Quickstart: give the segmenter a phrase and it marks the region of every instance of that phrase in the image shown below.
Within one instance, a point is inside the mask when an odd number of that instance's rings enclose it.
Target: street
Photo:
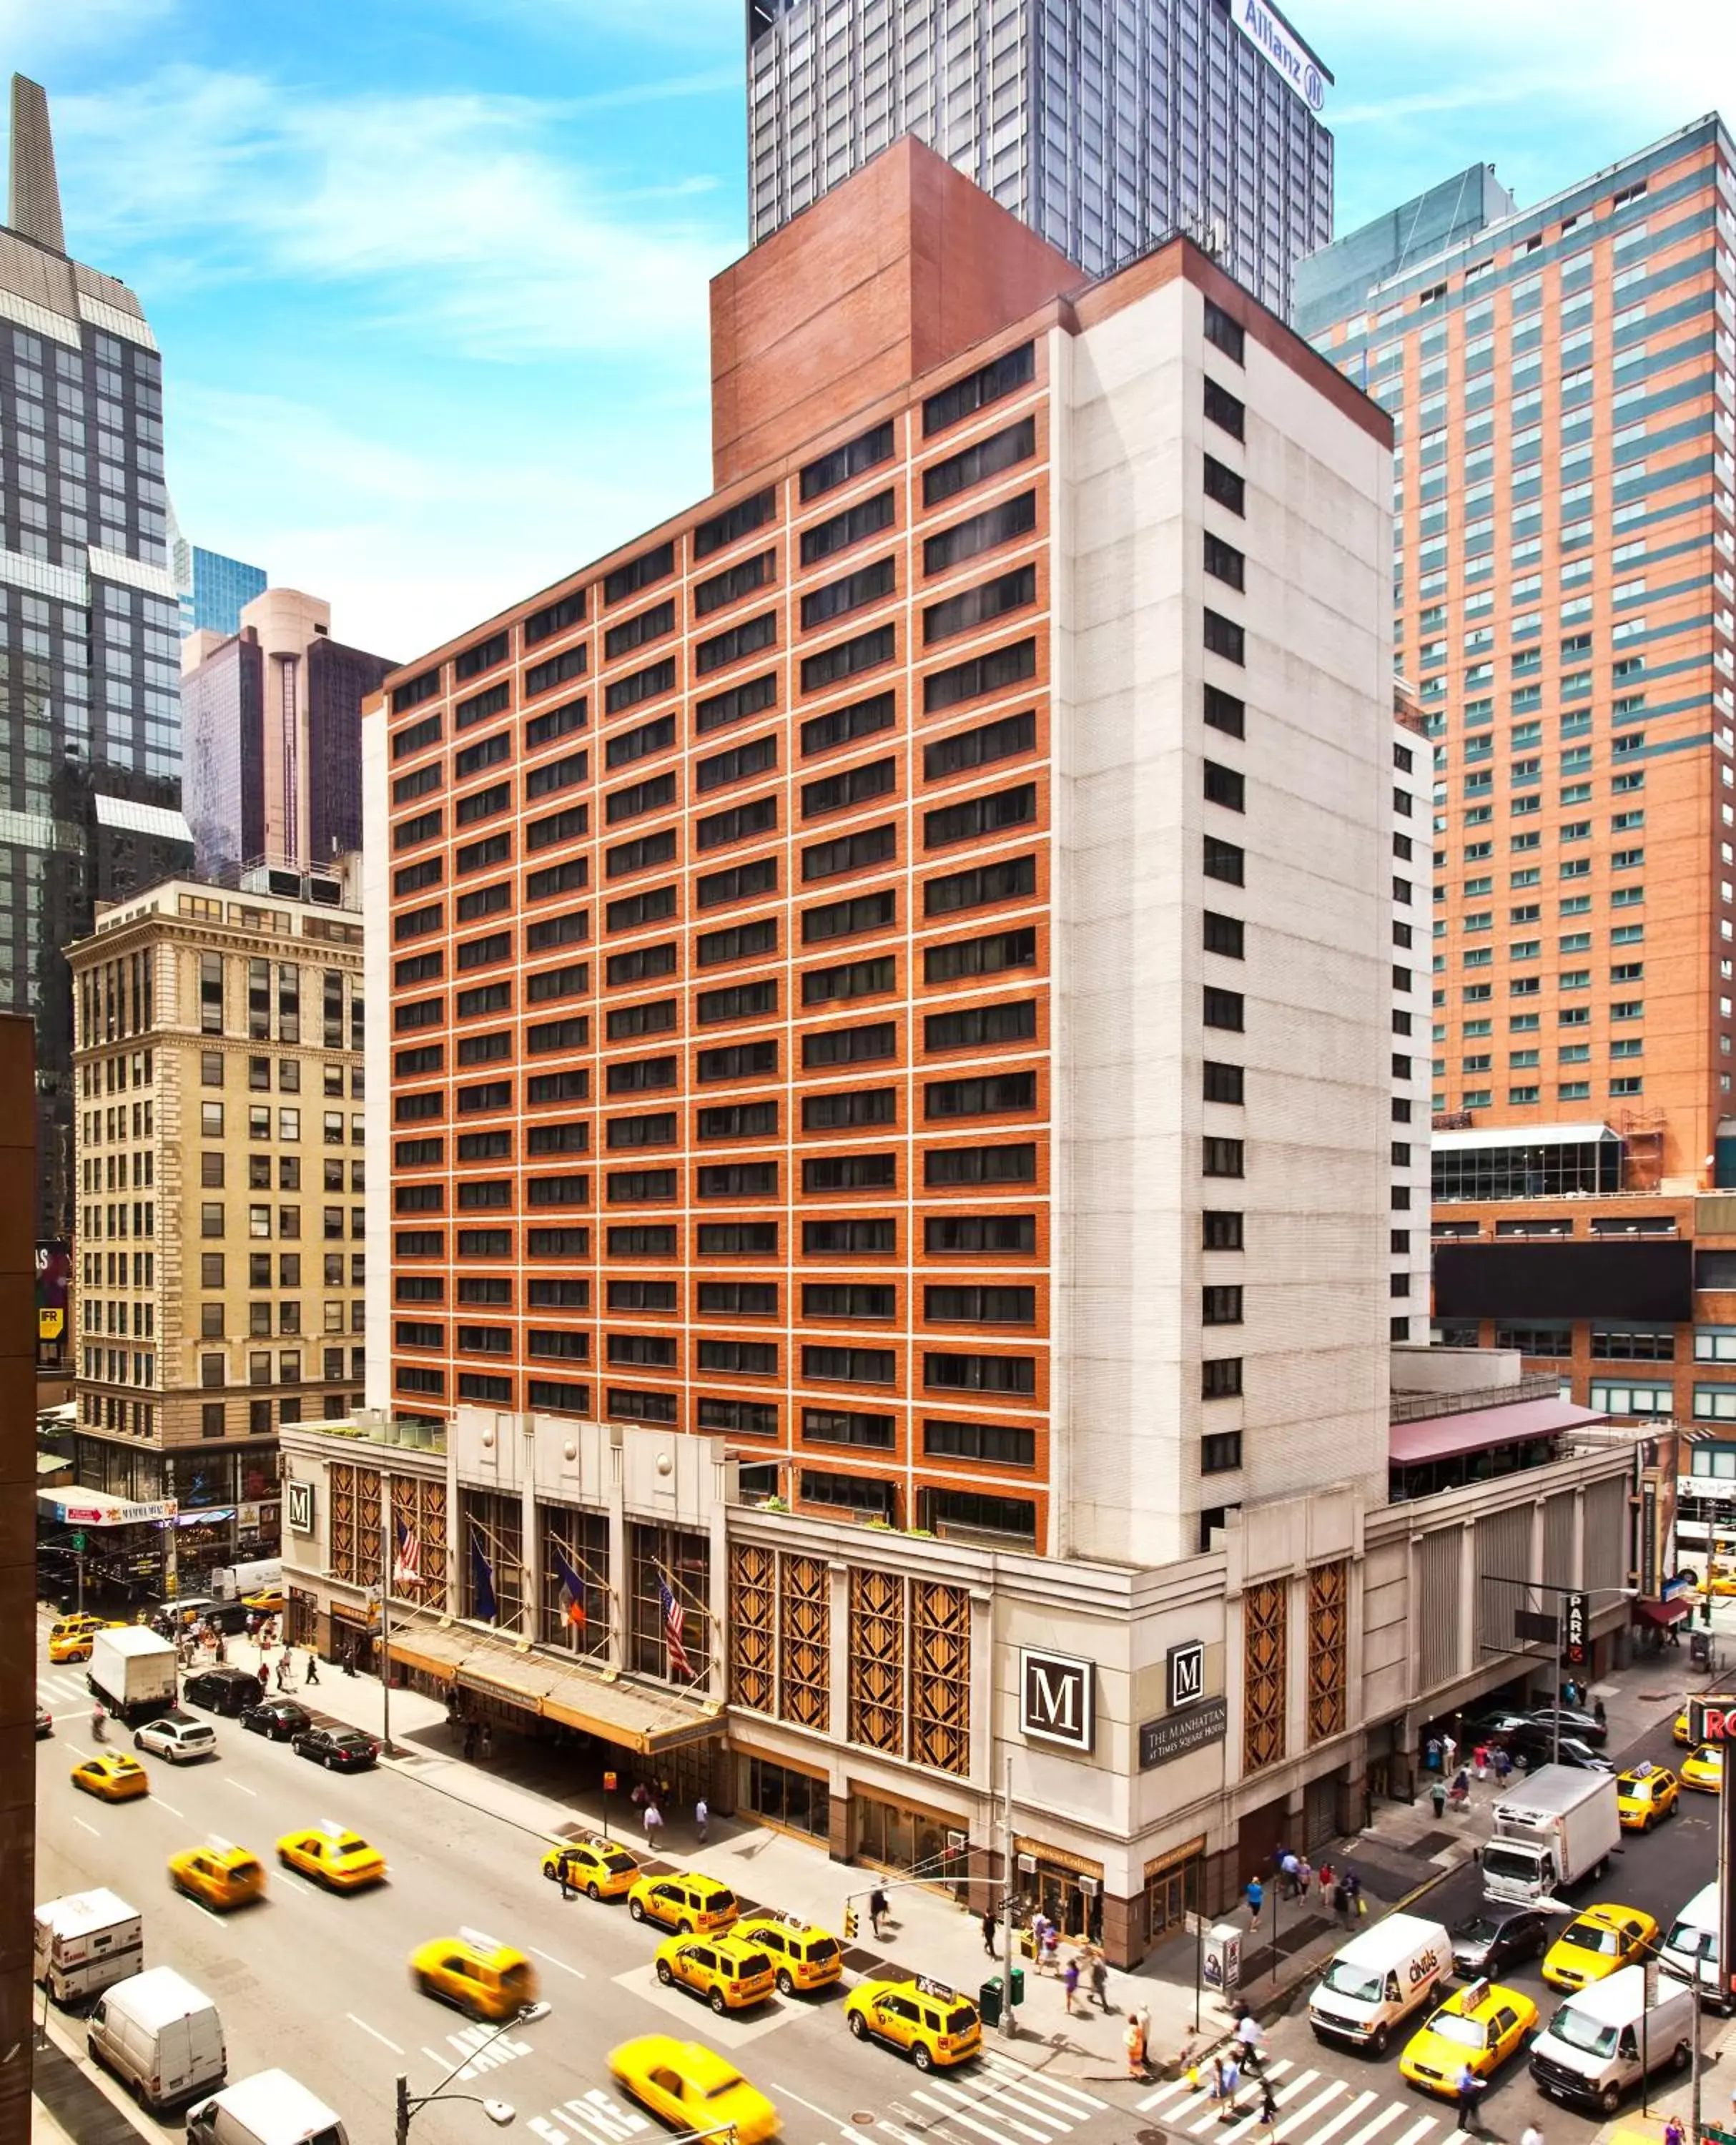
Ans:
[[[1077,2131],[1107,2138],[1219,2137],[1231,2145],[1259,2132],[1257,2088],[1226,2123],[1185,2083],[1142,2088],[1100,2074],[1067,2076],[1046,2048],[1034,2067],[987,2041],[983,2057],[953,2075],[923,2076],[893,2052],[851,2040],[840,2014],[843,1991],[770,2002],[741,2018],[716,2019],[692,1996],[659,1986],[649,1962],[660,1932],[630,1921],[625,1903],[565,1902],[540,1874],[539,1846],[520,1827],[417,1782],[413,1767],[337,1776],[220,1719],[216,1761],[177,1769],[147,1756],[152,1794],[133,1804],[106,1806],[73,1790],[68,1769],[92,1748],[82,1670],[44,1668],[37,1682],[57,1728],[38,1747],[38,1898],[108,1883],[145,1911],[147,1961],[175,1964],[219,2003],[234,2078],[281,2063],[341,2112],[357,2139],[390,2134],[395,2073],[405,2069],[416,2093],[463,2064],[451,2091],[507,2098],[542,2145],[619,2145],[658,2126],[618,2093],[605,2068],[609,2048],[639,2033],[662,2032],[716,2045],[779,2105],[788,2138],[814,2145],[1053,2145]],[[1306,2020],[1306,1987],[1268,2033],[1269,2061],[1285,2145],[1436,2145],[1455,2126],[1455,2109],[1405,2088],[1395,2066],[1316,2043]],[[405,1960],[417,1943],[469,1928],[523,1948],[536,1962],[550,2017],[503,2035],[479,2062],[467,2063],[490,2033],[414,1992]],[[1588,1895],[1622,1901],[1668,1922],[1714,1869],[1714,1799],[1684,1794],[1680,1813],[1650,1836],[1627,1835],[1612,1877]],[[275,1863],[275,1839],[291,1828],[329,1819],[353,1826],[387,1856],[390,1881],[372,1893],[334,1898]],[[265,1902],[224,1917],[168,1889],[168,1854],[214,1835],[251,1848],[271,1864]],[[1594,2136],[1599,2121],[1540,2101],[1520,2055],[1498,2073],[1478,2109],[1484,2134],[1510,2142],[1535,2118],[1550,2144]],[[1435,1887],[1414,1910],[1451,1924],[1475,1909],[1480,1882],[1469,1864]],[[417,2135],[475,2137],[480,2112],[460,2100],[418,2114]],[[1545,2022],[1559,1998],[1532,1964],[1505,1978],[1533,1995]],[[1623,1757],[1676,1761],[1667,1718]],[[1686,2109],[1686,2081],[1659,2079],[1654,2102]],[[1715,2072],[1705,2091],[1708,2113],[1724,2107],[1730,2088]]]

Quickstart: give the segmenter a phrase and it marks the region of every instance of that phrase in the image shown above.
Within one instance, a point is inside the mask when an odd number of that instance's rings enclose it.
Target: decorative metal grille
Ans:
[[[1342,1560],[1311,1568],[1308,1575],[1308,1645],[1309,1739],[1311,1745],[1342,1733],[1347,1724],[1347,1674],[1348,1565]]]
[[[935,1582],[913,1581],[912,1758],[915,1762],[959,1775],[969,1770],[971,1632],[969,1598],[966,1590]]]
[[[902,1578],[878,1570],[853,1569],[850,1575],[848,1739],[856,1744],[903,1756],[906,1739],[905,1661],[905,1585]]]
[[[730,1695],[732,1703],[769,1715],[774,1710],[776,1557],[770,1550],[759,1544],[737,1545],[731,1551],[729,1593]]]
[[[1251,1585],[1244,1595],[1244,1773],[1254,1773],[1282,1759],[1286,1750],[1286,1663],[1285,1582],[1277,1580]]]
[[[780,1558],[781,1670],[778,1711],[781,1718],[810,1728],[824,1729],[829,1719],[829,1574],[824,1559],[786,1555]]]
[[[447,1486],[444,1480],[422,1478],[418,1481],[421,1566],[424,1582],[422,1601],[443,1611],[448,1602],[449,1570]]]
[[[332,1466],[330,1474],[331,1503],[330,1567],[334,1578],[355,1585],[378,1585],[381,1560],[381,1479],[377,1471],[341,1462]]]

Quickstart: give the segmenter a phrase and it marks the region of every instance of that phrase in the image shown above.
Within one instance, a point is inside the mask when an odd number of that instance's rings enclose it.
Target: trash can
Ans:
[[[1008,1978],[1011,2002],[1015,2008],[1022,2003],[1024,1999],[1025,1978],[1023,1968],[1017,1964],[1010,1968]]]
[[[980,1987],[978,1995],[978,2007],[983,2027],[991,2028],[1000,2025],[1002,2010],[1002,1983],[999,1975],[986,1980]]]

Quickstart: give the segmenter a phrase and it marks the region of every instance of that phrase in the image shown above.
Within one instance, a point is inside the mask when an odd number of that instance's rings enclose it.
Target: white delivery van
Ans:
[[[240,2081],[189,2110],[186,2126],[189,2145],[349,2145],[343,2122],[298,2082],[281,2070],[271,2070]]]
[[[220,1601],[235,1600],[247,1594],[282,1583],[282,1566],[280,1560],[271,1559],[239,1563],[214,1570],[209,1575],[210,1592]]]
[[[1429,1999],[1454,1970],[1450,1941],[1443,1925],[1414,1915],[1395,1912],[1355,1936],[1334,1955],[1309,2000],[1309,2019],[1316,2037],[1385,2054],[1394,2031],[1406,2017]]]
[[[1665,2069],[1685,2073],[1692,2062],[1694,1997],[1692,1991],[1660,1976],[1657,2001],[1648,2007],[1644,1967],[1634,1964],[1576,1993],[1558,2008],[1544,2032],[1533,2043],[1529,2062],[1532,2075],[1541,2091],[1566,2104],[1595,2108],[1606,2116],[1614,2113],[1627,2090],[1647,2075]]]
[[[142,1924],[139,1912],[112,1891],[101,1888],[45,1903],[35,1909],[33,1977],[62,2006],[95,1995],[112,1984],[138,1974],[143,1965]]]
[[[157,1967],[110,1988],[90,2013],[87,2046],[92,2058],[111,2071],[156,2113],[221,2083],[226,2073],[226,2055],[220,2017],[211,1998],[170,1967]]]
[[[1669,1926],[1658,1957],[1664,1972],[1698,1985],[1700,1995],[1712,2008],[1729,2008],[1721,1999],[1718,1951],[1718,1886],[1715,1880],[1689,1899]]]

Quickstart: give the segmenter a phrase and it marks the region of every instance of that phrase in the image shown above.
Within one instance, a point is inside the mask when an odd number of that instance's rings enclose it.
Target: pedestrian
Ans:
[[[1429,1791],[1432,1809],[1437,1822],[1444,1818],[1448,1789],[1445,1782],[1438,1775],[1432,1779]]]
[[[999,1924],[992,1905],[984,1909],[981,1922],[984,1953],[992,1958],[997,1957],[997,1940]]]
[[[1366,1917],[1368,1910],[1360,1878],[1353,1869],[1346,1873],[1346,1887],[1349,1900],[1349,1918],[1353,1920]]]
[[[634,1808],[642,1813],[649,1800],[649,1790],[643,1779],[636,1782],[631,1794],[630,1800]]]
[[[1607,1728],[1607,1715],[1604,1700],[1599,1697],[1594,1700],[1593,1707],[1593,1717],[1599,1728]]]
[[[1263,2054],[1260,2045],[1261,2030],[1258,2021],[1251,2009],[1243,2009],[1236,2024],[1235,2036],[1241,2063],[1251,2071],[1264,2072]]]
[[[214,1655],[216,1665],[223,1665],[226,1663],[226,1643],[223,1634],[218,1633],[215,1643]]]
[[[1250,1879],[1246,1889],[1246,1897],[1250,1915],[1250,1930],[1257,1929],[1264,1896],[1264,1888],[1257,1876]]]
[[[1320,1905],[1324,1909],[1327,1904],[1335,1884],[1335,1872],[1330,1862],[1322,1862],[1316,1874]]]
[[[1455,2128],[1461,2132],[1476,2133],[1475,2108],[1480,2082],[1468,2062],[1462,2065],[1456,2078],[1455,2089],[1458,2111]]]
[[[1490,1754],[1487,1745],[1480,1742],[1473,1750],[1473,1769],[1476,1780],[1480,1784],[1485,1782],[1489,1775]]]
[[[647,1849],[654,1849],[656,1840],[664,1822],[661,1812],[655,1801],[647,1800],[643,1814],[643,1824]]]
[[[1046,1921],[1042,1942],[1042,1957],[1045,1971],[1052,1973],[1059,1973],[1059,1931],[1052,1922]]]
[[[888,1914],[888,1904],[883,1889],[877,1885],[870,1894],[868,1909],[871,1928],[877,1938],[882,1936],[881,1923]]]
[[[1223,2089],[1223,2103],[1217,2118],[1221,2123],[1235,2120],[1239,2113],[1236,2104],[1241,2081],[1240,2061],[1232,2045],[1231,2052],[1221,2066],[1221,2078]]]
[[[270,1680],[268,1669],[265,1660],[262,1657],[256,1670],[256,1680],[259,1690],[260,1702],[263,1702],[269,1695]]]
[[[1449,1731],[1441,1737],[1441,1769],[1444,1774],[1450,1774],[1454,1770],[1456,1762],[1459,1745],[1452,1734]]]
[[[1079,1961],[1077,1954],[1070,1954],[1061,1976],[1064,1993],[1066,2013],[1070,2017],[1074,2015],[1074,2001],[1080,1978]]]
[[[1494,1753],[1494,1769],[1498,1785],[1504,1787],[1510,1779],[1513,1768],[1513,1760],[1505,1745],[1497,1745]]]
[[[1286,1850],[1281,1855],[1278,1867],[1285,1884],[1285,1898],[1293,1901],[1298,1897],[1300,1860],[1293,1850]]]
[[[1147,2057],[1147,2021],[1146,2013],[1136,2008],[1130,2010],[1123,2038],[1129,2079],[1144,2083],[1148,2076]]]
[[[481,1761],[485,1764],[491,1759],[493,1749],[493,1740],[490,1724],[485,1719],[480,1724],[479,1743],[479,1754]]]
[[[556,1856],[556,1872],[563,1902],[570,1901],[575,1895],[575,1889],[570,1879],[570,1859],[564,1849]]]
[[[1666,2121],[1664,2133],[1663,2145],[1685,2145],[1685,2130],[1679,2115],[1672,2113]]]
[[[1520,2145],[1544,2145],[1544,2133],[1533,2118],[1526,2123],[1521,2135]]]
[[[1425,1769],[1431,1773],[1438,1773],[1441,1767],[1441,1744],[1439,1737],[1430,1736],[1425,1745],[1424,1761]]]
[[[318,1672],[318,1656],[316,1649],[310,1644],[307,1652],[305,1682],[306,1687],[311,1688],[317,1685],[320,1680]]]
[[[248,1610],[246,1620],[246,1635],[251,1641],[257,1636],[259,1625],[259,1620],[256,1612]]]
[[[276,1670],[276,1687],[280,1693],[287,1691],[290,1688],[288,1656],[286,1652],[279,1656]]]
[[[466,1720],[464,1729],[462,1754],[464,1759],[466,1763],[475,1762],[478,1741],[478,1727],[475,1720]]]
[[[1258,2121],[1260,2125],[1266,2131],[1268,2140],[1272,2138],[1276,2127],[1278,2112],[1274,2085],[1271,2078],[1262,2073],[1261,2086],[1261,2101]]]
[[[1226,2073],[1224,2059],[1221,2055],[1215,2053],[1211,2058],[1212,2075],[1207,2090],[1208,2097],[1213,2106],[1221,2111],[1226,2098]]]
[[[1034,1964],[1034,1970],[1040,1974],[1047,1971],[1047,1959],[1046,1941],[1051,1924],[1041,1908],[1037,1908],[1032,1914],[1030,1926],[1031,1953]]]
[[[707,1801],[703,1795],[695,1801],[694,1819],[698,1843],[702,1845],[707,1844],[709,1812]]]
[[[1094,1951],[1092,1956],[1090,1971],[1092,1996],[1102,2011],[1107,2014],[1110,2009],[1107,1997],[1107,1963],[1100,1952]]]
[[[1299,1858],[1296,1897],[1305,1904],[1312,1887],[1313,1870],[1306,1855]]]
[[[1468,1769],[1461,1766],[1455,1774],[1448,1793],[1448,1799],[1456,1809],[1464,1809],[1469,1804],[1470,1783]]]

